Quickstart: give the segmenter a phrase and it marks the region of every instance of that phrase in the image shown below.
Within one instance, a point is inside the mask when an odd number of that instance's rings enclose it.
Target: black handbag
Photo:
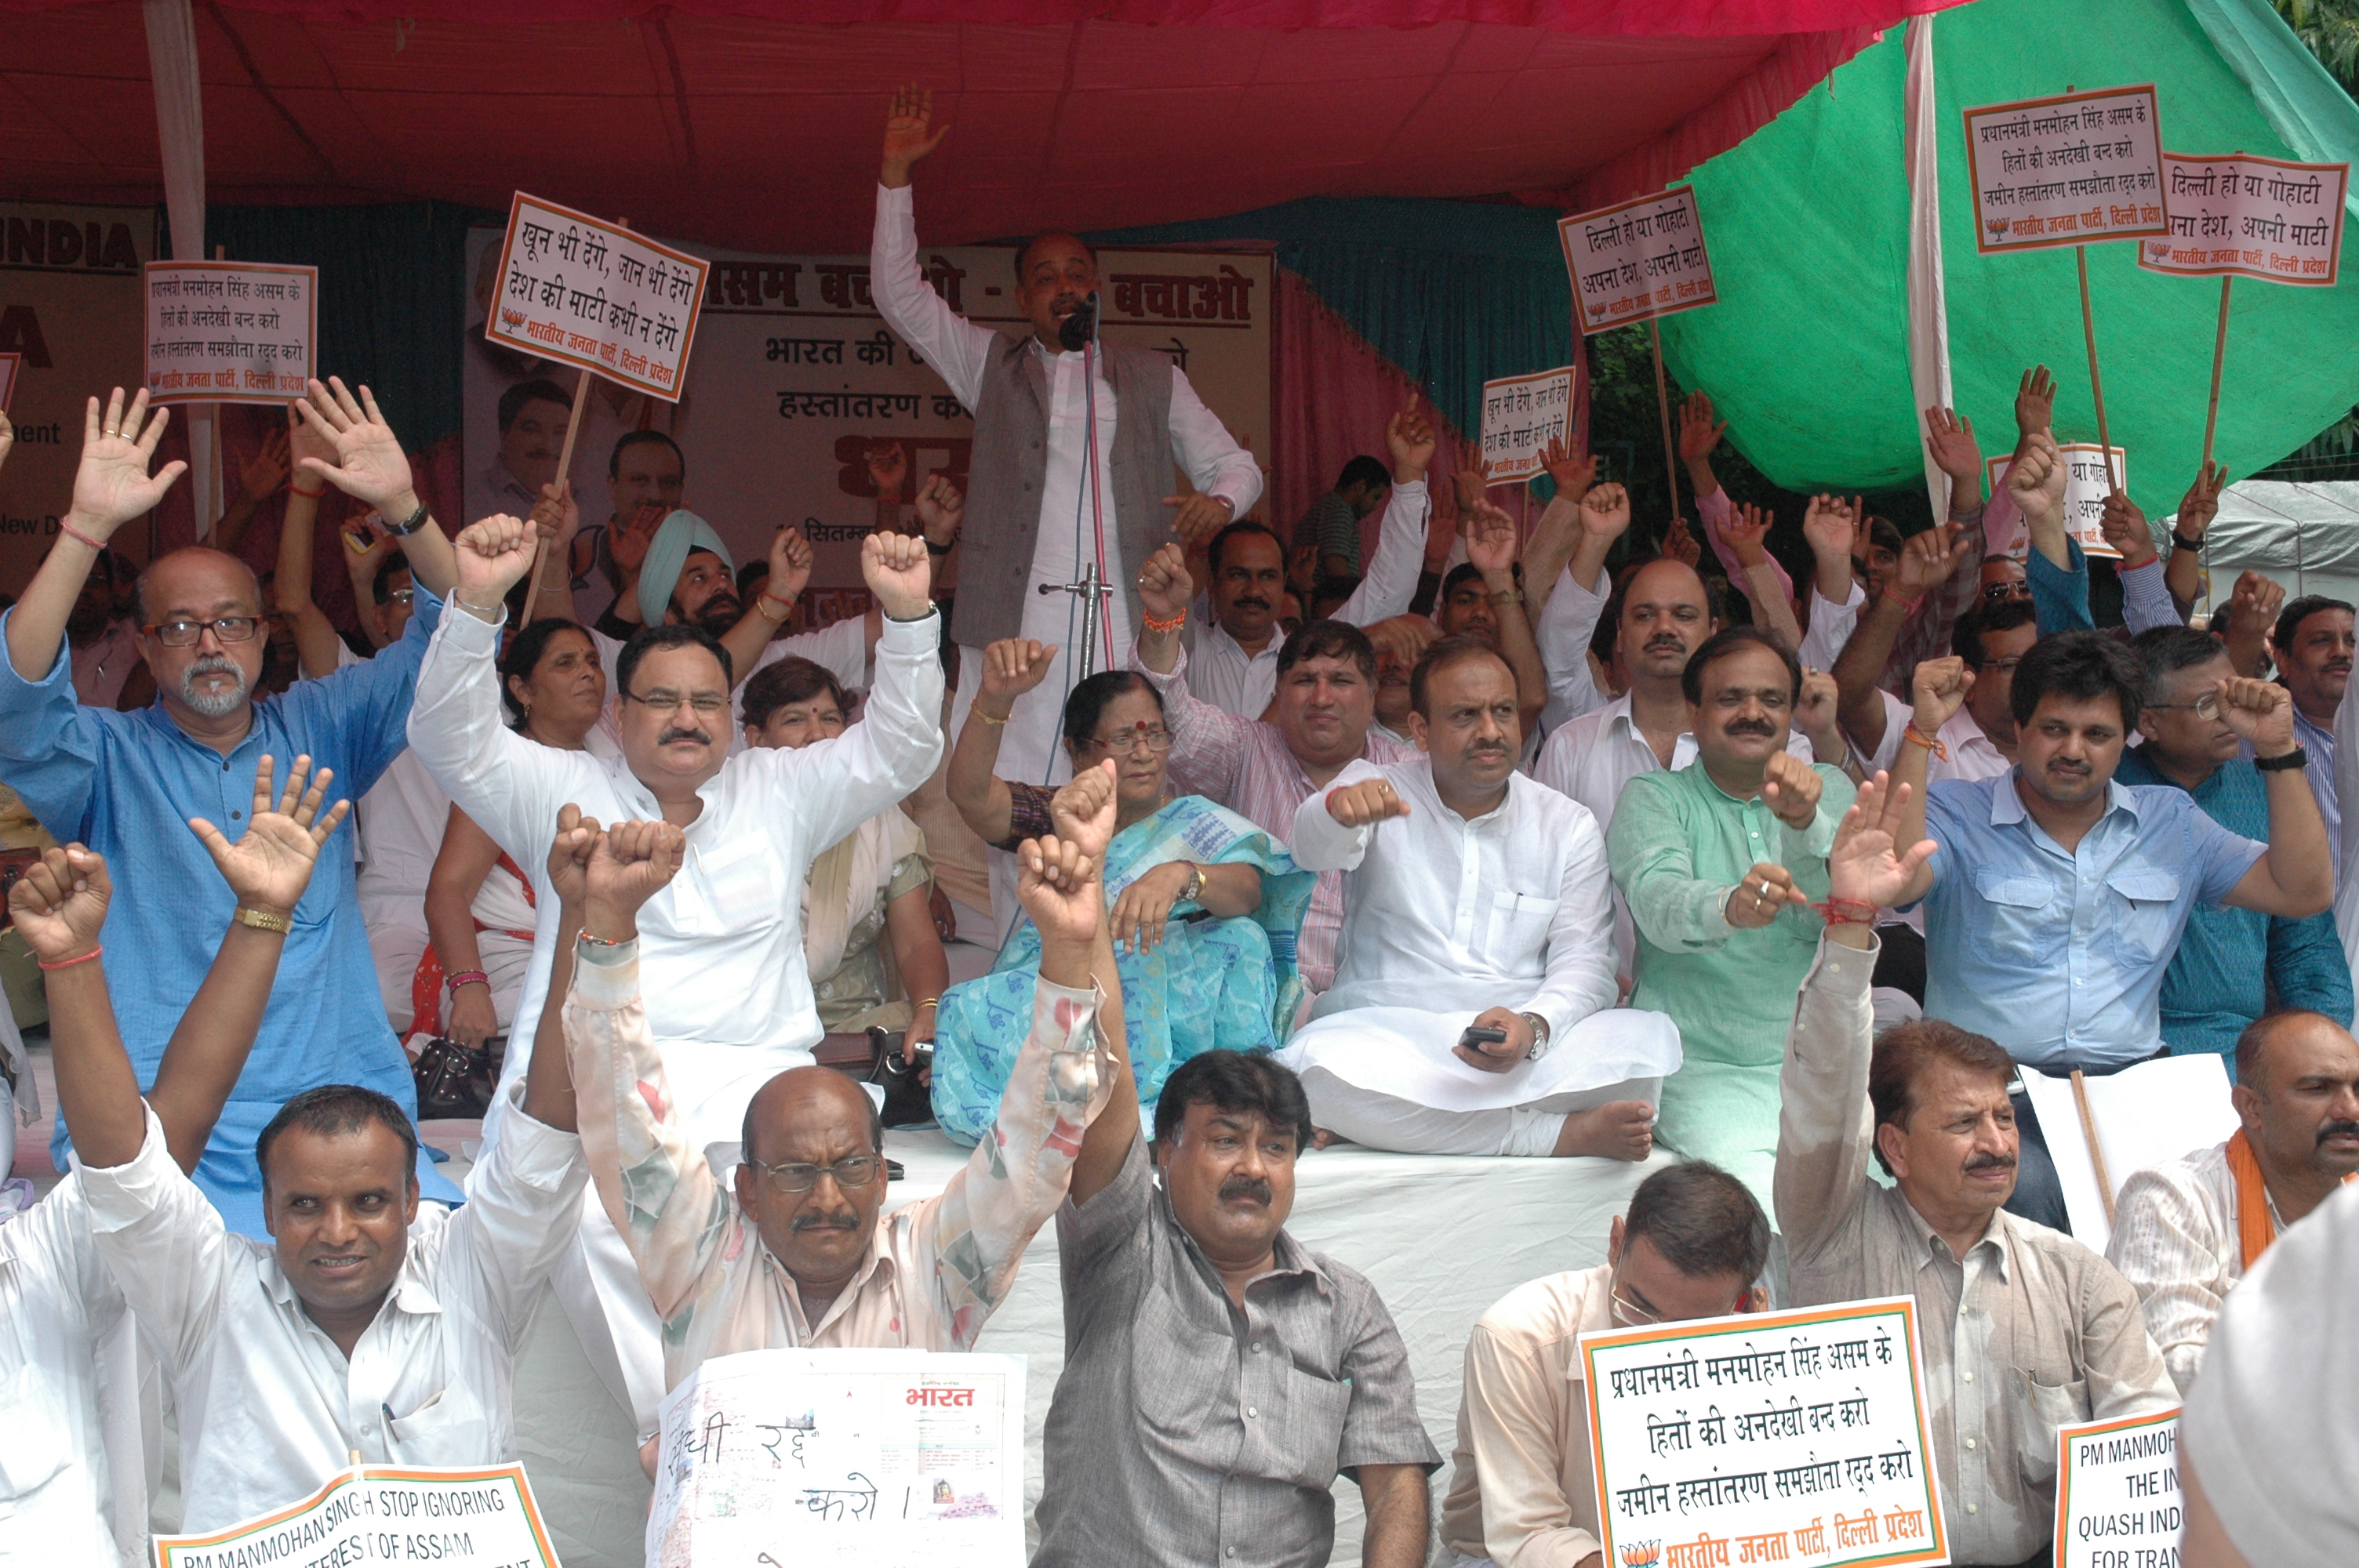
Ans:
[[[495,1049],[505,1044],[505,1036],[488,1036],[484,1045],[471,1049],[439,1035],[429,1041],[412,1065],[419,1119],[480,1119],[491,1105],[496,1088]]]

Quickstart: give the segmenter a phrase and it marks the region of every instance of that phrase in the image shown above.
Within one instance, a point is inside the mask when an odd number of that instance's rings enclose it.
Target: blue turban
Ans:
[[[687,557],[693,551],[701,550],[717,555],[733,574],[736,567],[726,546],[706,520],[686,510],[676,510],[668,514],[651,539],[638,579],[637,591],[642,619],[647,626],[663,623]]]

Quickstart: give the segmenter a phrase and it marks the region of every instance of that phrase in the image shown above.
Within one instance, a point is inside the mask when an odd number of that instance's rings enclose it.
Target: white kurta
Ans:
[[[1110,477],[1118,402],[1100,361],[1092,381],[1096,412],[1096,506],[1092,506],[1083,482],[1091,401],[1083,396],[1083,356],[1049,351],[1034,338],[1027,348],[1043,361],[1049,394],[1049,435],[1032,568],[1025,590],[1021,634],[1059,650],[1047,679],[1017,701],[1003,739],[997,771],[1005,777],[1048,784],[1061,777],[1065,761],[1059,741],[1065,697],[1085,673],[1079,668],[1082,621],[1079,596],[1038,589],[1077,581],[1083,563],[1096,561],[1115,590],[1103,603],[1113,636],[1101,620],[1095,670],[1122,668],[1133,637],[1125,586],[1142,563],[1123,561]],[[870,268],[871,295],[886,322],[934,369],[969,411],[976,410],[998,333],[958,316],[925,281],[919,265],[912,188],[879,188]],[[1243,516],[1262,492],[1260,470],[1174,366],[1169,419],[1173,454],[1198,490],[1227,499],[1234,516]],[[980,683],[980,653],[971,648],[963,659],[953,726],[962,721]]]

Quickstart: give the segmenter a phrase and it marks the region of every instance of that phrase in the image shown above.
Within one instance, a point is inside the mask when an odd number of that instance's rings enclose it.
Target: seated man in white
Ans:
[[[1612,1223],[1605,1265],[1541,1277],[1518,1287],[1483,1314],[1467,1341],[1451,1487],[1442,1510],[1440,1537],[1455,1559],[1445,1568],[1581,1568],[1601,1562],[1602,1544],[1581,1335],[1761,1310],[1766,1293],[1754,1282],[1767,1266],[1772,1233],[1760,1206],[1745,1184],[1707,1162],[1669,1164],[1647,1178]]]
[[[2303,1219],[2359,1171],[2359,1041],[2328,1017],[2313,1011],[2289,1011],[2266,1015],[2245,1028],[2237,1043],[2233,1101],[2243,1125],[2228,1141],[2129,1176],[2118,1197],[2106,1256],[2138,1292],[2147,1324],[2183,1397],[2202,1368],[2206,1344],[2228,1294],[2287,1227]]]
[[[1413,672],[1411,729],[1423,757],[1382,766],[1353,761],[1298,809],[1292,840],[1298,864],[1309,871],[1344,871],[1344,920],[1336,981],[1279,1056],[1302,1076],[1318,1126],[1370,1147],[1432,1153],[1603,1156],[1643,1160],[1651,1150],[1652,1095],[1680,1061],[1677,1030],[1663,1014],[1616,1009],[1609,874],[1603,838],[1587,808],[1514,771],[1522,748],[1516,681],[1504,658],[1474,639],[1451,636],[1432,644]]]
[[[227,1233],[221,1216],[170,1156],[158,1118],[143,1105],[120,1041],[110,1028],[58,1046],[58,1097],[79,1157],[95,1245],[160,1360],[179,1412],[184,1530],[211,1531],[299,1501],[345,1469],[355,1453],[370,1463],[470,1466],[514,1460],[511,1370],[541,1283],[570,1238],[585,1179],[561,1052],[536,1064],[502,1138],[486,1147],[462,1209],[419,1204],[415,1133],[408,1117],[386,1097],[352,1085],[326,1085],[291,1098],[256,1140],[269,1245]],[[251,913],[283,930],[291,898]],[[314,847],[334,829],[333,816],[312,831]]]

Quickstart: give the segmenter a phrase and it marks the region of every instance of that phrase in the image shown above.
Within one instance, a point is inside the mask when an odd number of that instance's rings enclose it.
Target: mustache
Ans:
[[[1969,1173],[1984,1170],[2015,1170],[2018,1162],[2016,1157],[1992,1153],[1978,1155],[1969,1160],[1964,1167],[1964,1171]]]
[[[857,1228],[857,1217],[848,1210],[831,1213],[820,1213],[807,1212],[797,1215],[789,1224],[789,1234],[799,1234],[806,1230],[824,1226],[853,1229]]]
[[[2083,761],[2076,761],[2060,757],[2050,759],[2047,765],[2047,770],[2052,773],[2083,774],[2091,773],[2091,764]]]
[[[1732,735],[1747,735],[1767,738],[1776,734],[1776,726],[1766,719],[1737,719],[1726,726],[1725,733]]]
[[[1266,611],[1269,607],[1269,601],[1260,597],[1248,595],[1236,598],[1231,601],[1233,608],[1249,608]]]
[[[2359,1137],[2359,1121],[2338,1120],[2325,1123],[2318,1131],[2315,1146],[2321,1147],[2330,1138],[2339,1136],[2351,1136]]]
[[[666,729],[658,741],[658,746],[668,745],[680,741],[687,741],[709,747],[712,743],[711,738],[699,730],[673,726]]]
[[[1266,1179],[1240,1176],[1228,1177],[1223,1184],[1218,1194],[1220,1201],[1226,1202],[1247,1198],[1266,1207],[1274,1199],[1273,1189]]]
[[[1678,651],[1685,646],[1683,639],[1673,634],[1664,633],[1648,639],[1644,645],[1647,651]]]

